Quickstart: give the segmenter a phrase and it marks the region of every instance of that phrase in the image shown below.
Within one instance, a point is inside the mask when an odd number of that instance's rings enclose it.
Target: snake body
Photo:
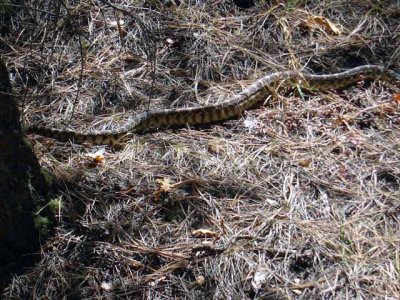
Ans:
[[[375,65],[365,65],[338,73],[323,75],[305,74],[293,71],[288,71],[276,72],[265,76],[259,79],[243,90],[222,103],[198,107],[190,107],[155,110],[141,113],[135,116],[124,125],[114,130],[108,130],[86,133],[82,133],[70,130],[62,130],[43,126],[33,125],[27,129],[27,132],[52,138],[61,141],[72,141],[76,143],[108,144],[111,145],[124,142],[131,138],[133,134],[140,134],[150,130],[163,129],[171,127],[181,127],[189,125],[202,125],[224,121],[241,115],[244,111],[253,107],[267,98],[274,86],[282,82],[303,87],[321,90],[342,88],[358,81],[366,79],[377,80],[381,80],[393,83],[398,87],[400,84],[400,75],[397,73],[384,67]]]

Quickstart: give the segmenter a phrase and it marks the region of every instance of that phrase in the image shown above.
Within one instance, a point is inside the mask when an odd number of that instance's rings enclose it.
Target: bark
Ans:
[[[3,62],[0,58],[0,290],[10,272],[17,272],[18,268],[24,265],[24,261],[33,259],[27,253],[37,252],[39,243],[39,235],[34,223],[34,214],[38,208],[38,204],[44,200],[43,196],[46,195],[46,184],[37,160],[21,129],[20,118],[16,102],[12,94],[8,73]]]

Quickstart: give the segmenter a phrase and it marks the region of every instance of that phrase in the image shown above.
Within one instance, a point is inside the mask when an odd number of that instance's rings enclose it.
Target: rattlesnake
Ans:
[[[200,125],[224,121],[240,115],[246,110],[254,106],[266,98],[275,84],[282,82],[320,90],[328,89],[341,88],[364,79],[381,80],[393,83],[397,86],[400,86],[400,74],[381,66],[373,65],[364,65],[339,73],[324,75],[305,74],[293,71],[288,71],[276,72],[262,77],[246,88],[226,101],[216,104],[199,107],[190,107],[155,110],[141,113],[135,116],[124,125],[114,130],[107,130],[91,133],[82,133],[69,130],[63,130],[35,125],[30,126],[27,130],[27,133],[32,133],[52,138],[61,141],[72,141],[76,143],[109,144],[111,145],[124,142],[131,138],[133,134],[140,134],[148,130],[182,127],[188,125]]]

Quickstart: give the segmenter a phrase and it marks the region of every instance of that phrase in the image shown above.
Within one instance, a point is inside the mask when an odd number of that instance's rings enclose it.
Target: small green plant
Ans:
[[[34,218],[34,224],[37,229],[40,233],[42,235],[46,236],[48,233],[50,229],[51,221],[46,217],[41,216],[39,215],[35,215]]]
[[[53,199],[48,202],[48,206],[53,215],[54,215],[58,214],[62,207],[62,203],[61,199]]]
[[[61,207],[62,209],[62,204],[61,199],[55,198],[56,199],[52,199],[48,202],[43,207],[39,208],[33,217],[35,226],[38,230],[41,235],[46,236],[47,236],[55,224],[55,218],[60,212]]]
[[[53,178],[53,177],[50,173],[43,169],[41,169],[41,172],[45,180],[46,184],[48,187],[52,187],[53,183],[54,183]]]

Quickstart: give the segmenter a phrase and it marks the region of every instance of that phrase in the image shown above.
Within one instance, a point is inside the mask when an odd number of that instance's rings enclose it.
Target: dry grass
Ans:
[[[16,277],[5,292],[5,298],[59,298],[227,299],[400,299],[400,112],[393,95],[398,88],[379,82],[358,85],[347,90],[301,95],[295,89],[277,92],[262,108],[248,112],[243,118],[207,128],[160,132],[137,137],[120,150],[105,148],[104,163],[95,164],[84,154],[96,152],[96,147],[57,143],[44,138],[32,137],[32,143],[44,169],[56,177],[58,184],[53,197],[62,201],[56,232],[43,246],[41,262],[22,276]],[[1,53],[7,60],[27,123],[42,121],[60,128],[67,125],[80,130],[116,126],[130,116],[148,108],[199,105],[223,100],[265,73],[276,70],[304,68],[310,71],[328,73],[367,63],[389,64],[399,71],[400,23],[400,1],[288,1],[276,5],[257,2],[251,9],[240,9],[230,1],[181,1],[180,5],[164,5],[157,1],[114,1],[146,25],[146,31],[128,16],[97,1],[69,1],[58,7],[58,1],[31,1],[16,9],[1,39]],[[339,35],[303,25],[311,15],[320,15],[339,25],[343,33]],[[192,232],[199,229],[209,230],[203,237]],[[153,40],[157,40],[156,59],[152,56]],[[126,23],[117,27],[117,18]]]

